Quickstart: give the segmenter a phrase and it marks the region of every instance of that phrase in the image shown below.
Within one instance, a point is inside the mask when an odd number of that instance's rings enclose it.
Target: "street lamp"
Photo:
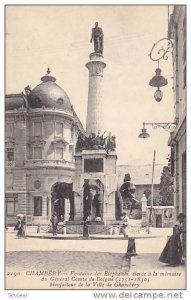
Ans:
[[[166,60],[168,59],[169,53],[172,53],[173,45],[172,41],[170,39],[166,38],[162,38],[155,43],[154,44],[149,55],[149,56],[152,61],[156,61],[158,62],[158,66],[156,70],[155,69],[156,76],[155,74],[151,80],[150,79],[149,85],[153,87],[157,87],[157,89],[155,93],[154,92],[154,97],[157,102],[159,102],[162,100],[163,94],[160,88],[168,84],[167,79],[164,78],[161,74],[162,70],[159,67],[159,62],[161,59]]]
[[[138,137],[141,138],[146,139],[144,138],[148,138],[151,136],[146,132],[145,123],[143,123],[143,129],[142,127],[141,132]]]
[[[152,125],[152,129],[162,128],[168,132],[171,132],[175,130],[177,123],[147,123],[143,122],[143,128],[141,129],[141,133],[137,136],[140,138],[144,138],[142,139],[149,138],[150,136],[146,131],[146,126]]]

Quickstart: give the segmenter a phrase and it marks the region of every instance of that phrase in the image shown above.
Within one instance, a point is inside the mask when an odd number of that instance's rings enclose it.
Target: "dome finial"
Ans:
[[[44,82],[52,81],[53,82],[57,81],[56,80],[56,78],[50,75],[51,72],[49,67],[48,66],[46,73],[47,74],[40,79]]]

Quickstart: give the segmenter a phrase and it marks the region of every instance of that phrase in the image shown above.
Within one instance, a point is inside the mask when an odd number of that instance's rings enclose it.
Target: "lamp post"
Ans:
[[[149,223],[149,227],[152,223],[152,214],[154,198],[154,176],[155,160],[156,150],[154,150],[153,164],[152,171],[152,176],[151,191],[151,201],[150,214]]]
[[[155,74],[151,80],[150,79],[149,85],[153,87],[157,87],[157,89],[155,93],[154,92],[154,97],[157,102],[159,102],[162,100],[163,94],[160,88],[168,84],[168,82],[161,74],[162,71],[160,67],[159,69],[159,61],[163,59],[163,60],[167,60],[169,56],[169,52],[170,53],[172,54],[173,44],[171,40],[167,38],[163,38],[154,43],[154,44],[149,55],[150,59],[158,63],[158,66],[156,70],[155,69],[156,76]]]
[[[147,122],[143,122],[143,129],[142,127],[141,132],[138,136],[138,137],[143,139],[151,137],[150,136],[146,131],[146,126],[152,126],[153,129],[162,128],[167,131],[170,132],[171,132],[174,130],[175,130],[177,123],[168,123],[170,122],[163,123],[159,123],[153,122],[155,123]],[[150,233],[150,227],[152,223],[153,202],[154,194],[154,176],[155,160],[155,156],[156,152],[154,149],[154,154],[152,171],[152,175],[151,192],[151,202],[149,218],[149,222],[148,233]]]
[[[162,123],[158,123],[154,122],[154,123],[143,122],[143,128],[141,129],[141,133],[137,136],[140,138],[144,138],[142,139],[148,138],[151,136],[145,131],[147,130],[146,127],[147,126],[151,125],[153,129],[162,128],[168,132],[173,132],[171,131],[175,130],[177,123],[168,123],[170,122]]]

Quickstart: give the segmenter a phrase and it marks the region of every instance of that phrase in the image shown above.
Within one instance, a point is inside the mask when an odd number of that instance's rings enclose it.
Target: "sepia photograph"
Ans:
[[[186,251],[187,191],[186,183],[187,167],[186,121],[187,105],[187,59],[187,5],[153,5],[11,5],[4,5],[5,29],[5,89],[4,112],[5,133],[4,138],[4,171],[5,181],[4,192],[5,206],[4,229],[5,249],[5,290],[159,290],[187,290],[187,255]]]

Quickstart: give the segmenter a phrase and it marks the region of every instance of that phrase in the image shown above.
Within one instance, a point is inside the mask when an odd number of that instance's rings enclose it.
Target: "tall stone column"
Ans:
[[[95,53],[91,53],[93,54],[90,54],[90,60],[86,65],[89,71],[89,80],[88,101],[87,115],[86,124],[86,130],[87,134],[93,133],[97,134],[99,130],[103,131],[104,121],[104,117],[102,99],[102,86],[103,74],[103,70],[106,66],[106,64],[101,60],[101,56]]]

